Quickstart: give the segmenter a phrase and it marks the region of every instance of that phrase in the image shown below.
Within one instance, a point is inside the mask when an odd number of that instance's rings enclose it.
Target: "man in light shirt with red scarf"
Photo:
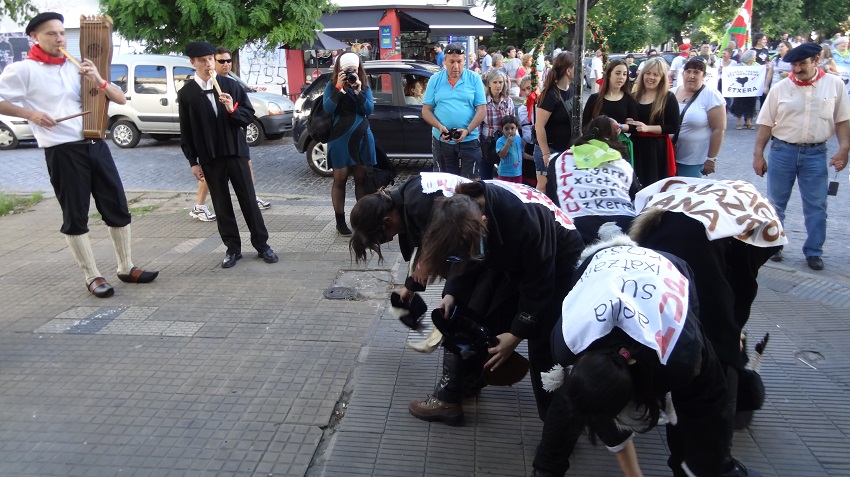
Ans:
[[[44,149],[48,173],[63,214],[62,232],[77,263],[84,272],[88,291],[99,298],[112,297],[114,290],[97,269],[88,234],[88,214],[92,195],[111,236],[118,264],[118,277],[122,282],[145,283],[155,280],[158,273],[134,267],[131,258],[130,214],[122,183],[108,146],[101,139],[83,139],[83,117],[62,118],[82,112],[81,76],[87,90],[97,88],[111,101],[124,105],[126,99],[121,89],[102,78],[95,65],[85,57],[78,66],[66,61],[62,51],[66,44],[63,15],[53,12],[44,12],[35,16],[26,27],[25,33],[38,43],[29,51],[27,59],[7,66],[0,76],[0,113],[27,119],[39,146]]]
[[[803,249],[808,267],[814,270],[823,270],[824,264],[821,257],[826,236],[828,165],[834,167],[836,172],[841,171],[847,164],[850,147],[850,107],[844,84],[838,76],[827,74],[817,67],[821,46],[815,43],[805,43],[789,51],[782,60],[792,64],[792,73],[770,90],[757,120],[760,126],[755,144],[753,166],[755,173],[761,177],[767,172],[767,195],[784,224],[785,211],[795,180],[798,181],[807,236]],[[826,142],[834,135],[838,138],[839,148],[827,164],[826,155],[827,149]],[[773,138],[767,163],[764,158],[764,150],[770,138]],[[783,259],[781,249],[771,260],[778,261]]]

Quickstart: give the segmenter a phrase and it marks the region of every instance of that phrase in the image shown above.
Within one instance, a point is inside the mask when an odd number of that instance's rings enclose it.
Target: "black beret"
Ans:
[[[784,55],[783,61],[790,63],[802,61],[808,58],[815,57],[822,51],[822,47],[818,43],[808,42],[800,45],[792,49]]]
[[[31,19],[27,25],[25,30],[25,34],[28,35],[32,32],[40,25],[45,22],[52,20],[58,20],[64,23],[64,18],[61,14],[54,12],[44,12],[37,15]]]
[[[211,55],[215,55],[217,51],[215,47],[211,43],[200,41],[190,43],[186,46],[185,51],[186,56],[193,58],[202,57]]]

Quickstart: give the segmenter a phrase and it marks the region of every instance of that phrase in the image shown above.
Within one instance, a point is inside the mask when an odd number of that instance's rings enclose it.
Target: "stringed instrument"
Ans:
[[[80,15],[80,37],[79,44],[82,57],[89,60],[93,63],[104,80],[110,81],[111,60],[113,51],[112,38],[113,23],[112,18],[107,15]],[[91,113],[83,115],[83,134],[85,139],[105,139],[108,116],[108,101],[105,91],[101,90],[100,86],[83,77],[81,87],[82,110]]]

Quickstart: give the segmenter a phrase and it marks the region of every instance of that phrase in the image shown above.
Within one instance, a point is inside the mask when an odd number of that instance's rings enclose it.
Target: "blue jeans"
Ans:
[[[804,221],[807,232],[807,238],[803,246],[803,252],[806,257],[822,255],[822,247],[825,241],[826,232],[828,177],[826,154],[828,148],[823,144],[817,146],[801,147],[774,138],[771,142],[768,160],[767,183],[767,194],[784,226],[785,210],[796,178],[802,200]]]
[[[481,163],[481,151],[478,139],[457,143],[448,143],[432,137],[433,172],[447,172],[453,174],[462,176],[470,179],[476,177]]]

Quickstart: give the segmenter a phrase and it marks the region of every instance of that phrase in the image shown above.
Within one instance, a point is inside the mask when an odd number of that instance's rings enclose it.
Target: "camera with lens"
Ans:
[[[352,69],[348,69],[344,71],[346,83],[347,82],[350,84],[356,84],[359,78],[356,70]]]
[[[452,128],[442,134],[446,139],[455,140],[460,139],[462,133],[457,129],[459,128]]]

